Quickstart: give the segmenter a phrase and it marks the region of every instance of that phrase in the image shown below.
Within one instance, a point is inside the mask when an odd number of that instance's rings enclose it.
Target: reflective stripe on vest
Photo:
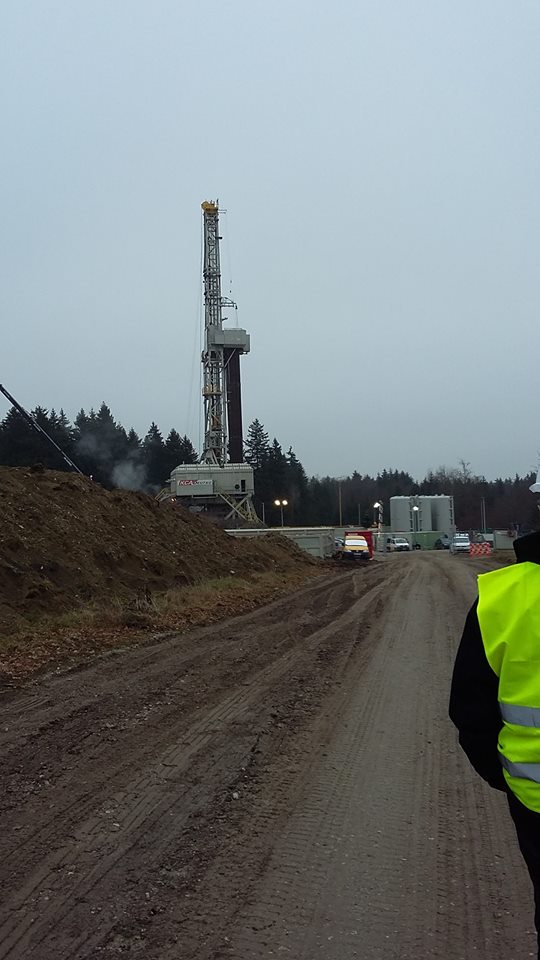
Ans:
[[[540,813],[540,564],[520,563],[479,576],[478,620],[487,659],[499,682],[498,698],[503,723],[499,736],[498,748],[507,785],[526,807]]]
[[[530,707],[498,701],[502,718],[505,722],[516,725],[540,728],[540,708],[536,707]]]
[[[540,784],[540,763],[514,763],[501,754],[500,755],[501,762],[503,767],[512,777],[525,779]]]

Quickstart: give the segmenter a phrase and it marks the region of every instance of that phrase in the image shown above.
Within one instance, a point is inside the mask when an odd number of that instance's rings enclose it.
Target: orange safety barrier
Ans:
[[[470,545],[469,556],[482,556],[486,555],[489,556],[491,552],[491,545],[488,543],[474,543]]]

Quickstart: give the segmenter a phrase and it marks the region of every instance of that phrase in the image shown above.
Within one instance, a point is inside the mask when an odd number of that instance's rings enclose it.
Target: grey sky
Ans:
[[[105,400],[123,424],[144,433],[154,418],[166,433],[173,425],[199,443],[200,202],[218,197],[223,208],[223,292],[239,302],[238,320],[251,334],[252,353],[243,361],[244,425],[257,416],[285,448],[292,445],[309,474],[372,472],[393,465],[421,477],[429,467],[469,460],[474,471],[492,477],[535,469],[538,455],[539,121],[540,6],[531,0],[339,0],[333,3],[293,0],[187,3],[180,0],[3,0],[0,39],[1,192],[0,273],[3,355],[1,380],[24,405],[63,406],[70,417]]]

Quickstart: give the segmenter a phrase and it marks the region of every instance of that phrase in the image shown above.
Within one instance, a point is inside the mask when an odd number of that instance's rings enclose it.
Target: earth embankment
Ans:
[[[73,661],[80,654],[137,640],[144,632],[177,629],[237,614],[301,584],[305,579],[320,573],[321,565],[283,537],[272,533],[256,540],[236,540],[206,520],[187,511],[178,503],[159,503],[148,495],[120,490],[108,491],[83,476],[37,469],[0,467],[0,669],[6,676],[21,675],[68,656]]]

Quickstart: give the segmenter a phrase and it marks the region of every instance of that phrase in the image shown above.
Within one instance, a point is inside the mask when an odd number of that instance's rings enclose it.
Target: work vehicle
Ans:
[[[398,536],[389,536],[386,541],[386,549],[390,552],[404,552],[412,550],[409,540],[404,537]]]
[[[345,561],[349,560],[354,561],[365,561],[371,559],[373,555],[373,538],[370,531],[345,531],[340,545],[336,539],[336,551],[334,555],[336,559]]]
[[[489,544],[494,549],[494,539],[495,539],[493,534],[485,533],[477,533],[473,538],[473,543],[485,543]]]
[[[449,537],[445,534],[439,538],[435,541],[433,549],[438,550],[449,550],[451,541]]]
[[[454,554],[463,553],[469,553],[471,544],[469,534],[467,533],[457,533],[452,536],[450,547],[450,552]]]

